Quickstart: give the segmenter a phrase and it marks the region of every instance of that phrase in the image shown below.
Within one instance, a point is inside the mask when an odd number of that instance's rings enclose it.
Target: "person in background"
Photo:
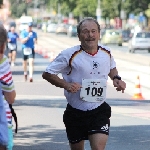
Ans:
[[[4,55],[4,51],[6,46],[7,40],[7,33],[3,25],[0,25],[0,37],[1,35],[0,42],[0,82],[2,93],[3,102],[3,106],[5,106],[5,113],[3,117],[5,117],[6,120],[6,111],[7,113],[7,118],[8,124],[6,124],[7,130],[7,132],[5,132],[5,136],[9,135],[8,136],[7,146],[8,150],[12,150],[13,144],[13,140],[12,123],[12,117],[11,110],[8,105],[14,103],[16,95],[16,92],[14,88],[14,85],[12,77],[12,73],[11,73],[9,61],[6,55]]]
[[[24,73],[25,81],[27,81],[27,62],[28,64],[27,60],[29,59],[29,79],[30,77],[29,81],[32,82],[33,82],[33,78],[34,64],[35,52],[34,47],[35,49],[34,45],[37,44],[37,33],[32,30],[32,23],[29,23],[26,30],[24,30],[21,32],[20,39],[22,44],[23,60],[23,65]]]
[[[84,140],[89,140],[90,144],[92,150],[104,150],[106,143],[108,139],[110,123],[111,111],[111,107],[106,103],[106,99],[107,81],[109,76],[113,84],[117,91],[125,92],[126,84],[121,78],[118,74],[115,61],[113,57],[109,48],[98,43],[100,36],[100,26],[96,19],[89,17],[84,19],[78,24],[77,29],[78,37],[81,44],[68,48],[64,50],[51,62],[49,64],[44,72],[41,77],[57,87],[64,88],[64,93],[66,97],[68,103],[64,112],[63,119],[66,129],[68,139],[71,150],[84,150]],[[58,73],[62,73],[63,79],[59,78]]]
[[[11,25],[10,30],[8,33],[8,41],[7,45],[8,49],[9,53],[8,51],[8,55],[10,62],[11,66],[14,66],[15,64],[16,55],[17,49],[17,40],[19,39],[19,35],[15,32],[15,28],[16,27],[12,26]]]

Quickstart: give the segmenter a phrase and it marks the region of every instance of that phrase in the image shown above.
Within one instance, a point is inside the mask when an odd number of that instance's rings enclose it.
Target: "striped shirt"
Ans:
[[[2,91],[10,92],[14,90],[14,85],[12,77],[12,74],[10,69],[10,65],[7,56],[6,58],[5,54],[0,62],[0,81],[2,89]],[[8,127],[11,128],[12,126],[12,117],[11,110],[10,110],[8,102],[5,99],[3,94],[3,96],[4,104],[6,112],[7,122],[8,120]]]

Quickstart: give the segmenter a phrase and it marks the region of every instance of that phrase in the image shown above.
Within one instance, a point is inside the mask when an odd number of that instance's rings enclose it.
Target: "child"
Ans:
[[[3,99],[6,112],[6,116],[8,124],[8,133],[9,139],[7,148],[9,149],[7,150],[12,150],[13,146],[13,138],[12,123],[12,119],[11,106],[10,104],[10,108],[8,103],[5,99],[6,97],[5,93],[8,92],[10,92],[10,94],[13,90],[14,92],[14,85],[12,77],[12,74],[10,70],[10,65],[8,59],[4,54],[3,57],[0,61],[0,79],[1,83],[0,81],[2,88],[2,92],[4,93],[3,95]]]

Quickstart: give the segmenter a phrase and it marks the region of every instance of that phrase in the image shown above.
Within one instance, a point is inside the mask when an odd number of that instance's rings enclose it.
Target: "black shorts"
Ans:
[[[17,51],[17,49],[11,50],[8,48],[9,53],[12,53],[13,51]]]
[[[32,49],[32,53],[29,55],[24,55],[23,50],[22,48],[23,58],[23,60],[26,60],[30,58],[35,58],[35,53],[34,49]]]
[[[108,135],[109,135],[110,119],[109,119],[111,116],[111,107],[105,102],[102,104],[97,108],[92,110],[86,111],[79,110],[72,107],[71,105],[67,104],[67,107],[65,111],[64,110],[63,121],[66,127],[67,136],[70,143],[75,144],[73,143],[78,143],[83,140],[88,140],[88,135],[94,134],[97,133],[102,133]]]
[[[13,51],[17,51],[17,44],[15,49],[10,49],[7,44],[7,47],[8,53],[12,53]]]

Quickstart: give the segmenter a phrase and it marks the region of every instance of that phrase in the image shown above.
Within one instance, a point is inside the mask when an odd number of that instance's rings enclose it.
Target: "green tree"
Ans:
[[[2,6],[3,2],[3,0],[0,0],[0,8]]]
[[[11,8],[11,15],[14,17],[18,17],[23,16],[21,15],[27,12],[27,5],[24,1],[20,0],[15,1],[17,0],[10,0],[11,6],[10,10]]]
[[[76,6],[73,10],[74,15],[77,17],[79,17],[80,15],[81,18],[91,16],[91,17],[95,17],[96,15],[97,1],[98,0],[91,0],[93,1],[89,0],[77,0],[76,2]]]

